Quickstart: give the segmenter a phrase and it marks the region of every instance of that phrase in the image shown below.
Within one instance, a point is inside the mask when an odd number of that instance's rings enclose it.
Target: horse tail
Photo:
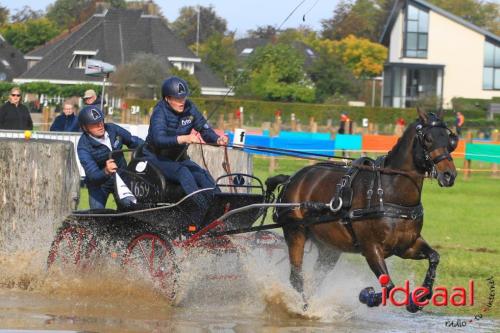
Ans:
[[[265,181],[266,189],[266,202],[270,202],[274,201],[274,195],[273,193],[279,185],[286,183],[290,178],[290,176],[288,175],[287,175],[282,174],[271,177],[270,177]]]

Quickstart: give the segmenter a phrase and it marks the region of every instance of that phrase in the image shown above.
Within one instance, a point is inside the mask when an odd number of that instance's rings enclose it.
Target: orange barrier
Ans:
[[[385,135],[363,135],[362,144],[362,151],[369,152],[371,151],[376,152],[387,152],[391,150],[391,149],[396,143],[399,137],[393,135],[389,136]]]
[[[462,139],[460,139],[456,149],[455,150],[452,154],[452,157],[463,157],[465,154],[465,150],[466,140]]]

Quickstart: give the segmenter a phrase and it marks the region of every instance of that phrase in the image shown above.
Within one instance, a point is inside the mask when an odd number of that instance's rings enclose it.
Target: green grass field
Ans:
[[[476,303],[474,307],[427,307],[431,311],[472,316],[481,312],[488,300],[489,290],[485,279],[493,276],[497,287],[500,279],[500,179],[491,177],[490,173],[474,173],[469,180],[464,180],[460,172],[455,184],[452,188],[440,188],[436,181],[425,180],[423,194],[423,203],[425,210],[425,221],[422,236],[441,254],[441,261],[437,272],[436,285],[447,286],[450,291],[452,286],[467,286],[470,278],[475,280],[475,297]],[[404,260],[397,258],[390,260],[391,273],[396,283],[412,276],[418,281],[423,281],[428,264],[424,261]],[[310,162],[302,160],[281,157],[278,161],[278,166],[273,174],[285,173],[290,175]],[[254,157],[254,174],[263,181],[269,176],[269,159],[261,157]],[[493,305],[484,316],[500,318],[500,296],[497,297]],[[87,190],[81,190],[80,208],[88,207]],[[491,164],[474,162],[473,168],[491,169]],[[457,159],[455,163],[457,167],[463,167],[463,160]],[[362,256],[350,255],[356,261],[363,261]],[[113,208],[115,203],[110,199],[107,206]]]

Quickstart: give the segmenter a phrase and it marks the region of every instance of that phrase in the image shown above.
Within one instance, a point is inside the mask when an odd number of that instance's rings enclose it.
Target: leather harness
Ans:
[[[423,215],[423,207],[421,203],[415,206],[404,206],[388,202],[384,202],[384,191],[382,187],[381,176],[381,168],[383,168],[386,156],[382,156],[374,160],[367,157],[363,157],[354,161],[352,165],[342,177],[336,188],[336,192],[329,205],[323,203],[313,202],[306,203],[303,208],[307,209],[307,214],[303,220],[298,223],[304,227],[310,225],[331,222],[335,220],[344,225],[352,238],[354,247],[359,248],[359,243],[351,223],[362,220],[373,219],[385,217],[402,219],[415,220],[420,219]],[[352,200],[354,195],[353,184],[361,169],[366,170],[366,166],[370,166],[373,176],[370,181],[370,185],[366,193],[367,203],[367,207],[363,208],[352,209]],[[281,201],[281,197],[290,181],[292,177],[283,186],[278,202]],[[377,198],[377,202],[373,201],[373,196],[376,192]],[[280,212],[282,214],[290,211],[290,208]],[[278,217],[278,212],[275,212],[275,221]],[[321,166],[329,166],[325,162]],[[338,165],[329,164],[338,168]],[[328,209],[327,214],[323,213]],[[318,213],[322,213],[320,217]]]

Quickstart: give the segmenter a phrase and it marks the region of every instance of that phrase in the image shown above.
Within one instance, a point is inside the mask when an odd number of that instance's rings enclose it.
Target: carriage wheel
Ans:
[[[138,270],[142,271],[146,270],[149,274],[154,284],[159,287],[170,300],[174,299],[177,291],[178,277],[179,270],[176,262],[175,253],[170,244],[155,234],[146,233],[138,236],[131,241],[128,245],[124,261],[124,265],[133,267]]]
[[[48,259],[48,265],[49,269],[53,264],[59,264],[65,266],[71,265],[76,266],[80,269],[86,269],[90,267],[98,254],[97,251],[97,244],[94,235],[87,229],[80,227],[69,226],[58,233],[50,249]]]

